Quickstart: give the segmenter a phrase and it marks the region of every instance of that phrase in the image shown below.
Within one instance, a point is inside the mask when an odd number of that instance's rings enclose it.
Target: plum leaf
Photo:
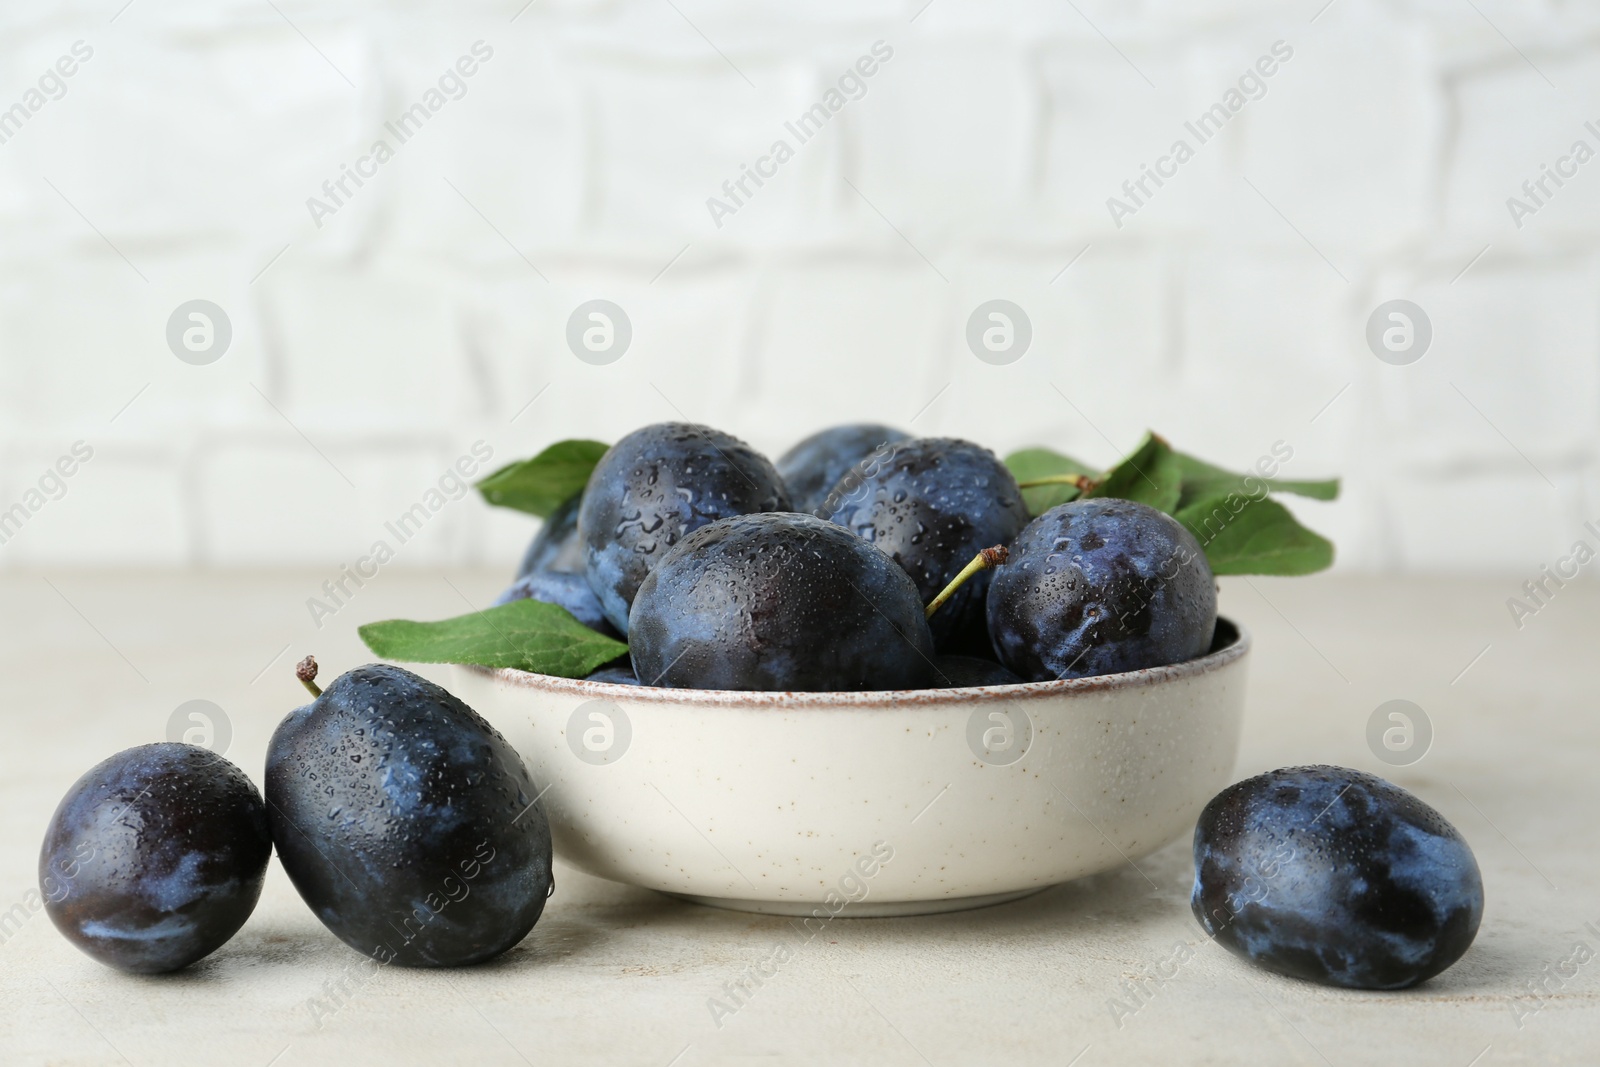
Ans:
[[[1254,496],[1244,492],[1226,492],[1210,496],[1178,510],[1174,517],[1186,526],[1201,544],[1214,574],[1304,575],[1328,568],[1334,560],[1334,547],[1330,541],[1301,525],[1283,505],[1262,495]]]
[[[520,600],[434,623],[399,619],[370,623],[357,630],[369,649],[379,657],[406,662],[447,663],[511,668],[560,677],[582,677],[627,652],[628,645],[587,628],[562,607],[534,600]]]
[[[1186,507],[1200,500],[1232,492],[1259,496],[1257,486],[1264,485],[1268,492],[1284,492],[1324,501],[1336,500],[1340,489],[1339,478],[1316,480],[1288,480],[1263,477],[1254,472],[1238,473],[1230,472],[1187,454],[1175,451],[1173,455],[1181,472],[1182,486],[1180,508]]]
[[[485,501],[492,505],[511,508],[546,518],[565,502],[583,491],[594,468],[609,446],[601,442],[581,439],[568,439],[551,445],[532,458],[512,463],[483,478],[476,485]]]
[[[1003,462],[1019,483],[1024,483],[1081,474],[1093,479],[1102,473],[1093,466],[1047,448],[1035,447],[1012,452]],[[1030,516],[1036,516],[1053,507],[1077,498],[1081,490],[1071,483],[1037,485],[1023,489],[1023,494]]]
[[[1182,471],[1175,454],[1165,439],[1151,431],[1134,451],[1107,472],[1103,479],[1083,493],[1085,499],[1109,497],[1132,500],[1152,507],[1169,515],[1176,511],[1181,495]]]
[[[1292,480],[1261,477],[1257,472],[1234,473],[1174,449],[1160,436],[1150,432],[1133,452],[1102,475],[1078,460],[1039,446],[1012,453],[1005,461],[1020,483],[1043,482],[1023,489],[1031,516],[1078,498],[1117,498],[1135,500],[1174,516],[1188,527],[1204,547],[1214,574],[1304,575],[1327,568],[1335,557],[1332,542],[1301,525],[1287,508],[1267,497],[1269,493],[1283,492],[1326,501],[1338,498],[1340,479]],[[1089,475],[1088,483],[1072,484],[1076,474]]]

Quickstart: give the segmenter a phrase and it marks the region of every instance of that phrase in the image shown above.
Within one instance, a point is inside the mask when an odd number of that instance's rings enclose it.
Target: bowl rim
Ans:
[[[630,704],[800,708],[892,708],[910,705],[936,705],[1038,700],[1160,685],[1215,673],[1246,657],[1252,646],[1251,632],[1242,625],[1219,614],[1212,652],[1180,663],[1106,675],[996,686],[934,689],[846,691],[763,691],[684,689],[592,681],[532,673],[514,668],[495,668],[473,665],[457,665],[460,669],[483,675],[507,686],[558,695],[595,699],[624,700]]]

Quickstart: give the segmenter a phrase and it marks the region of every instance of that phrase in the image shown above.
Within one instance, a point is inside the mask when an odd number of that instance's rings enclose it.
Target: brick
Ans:
[[[549,250],[577,242],[590,218],[586,158],[585,97],[570,74],[570,60],[545,42],[527,42],[498,31],[482,37],[451,19],[426,30],[431,39],[419,40],[420,30],[397,45],[395,102],[385,120],[394,121],[464,55],[476,73],[459,80],[461,97],[449,101],[405,142],[381,127],[372,131],[395,149],[395,158],[380,167],[381,197],[388,205],[405,205],[384,221],[387,238],[398,249],[444,259],[460,267],[532,272],[523,258],[549,266]],[[485,61],[470,52],[479,39],[493,54]]]
[[[1399,245],[1420,236],[1437,212],[1433,182],[1446,114],[1428,34],[1413,21],[1394,17],[1370,5],[1355,5],[1345,18],[1304,26],[1264,27],[1248,41],[1228,41],[1228,47],[1206,49],[1220,78],[1231,85],[1280,38],[1295,52],[1265,83],[1264,96],[1249,103],[1234,121],[1241,122],[1237,167],[1312,241],[1329,252],[1348,249],[1356,254]],[[1287,247],[1302,240],[1271,211],[1239,211],[1252,232]],[[1347,269],[1355,266],[1351,255],[1343,255]]]
[[[1460,476],[1398,476],[1387,487],[1385,503],[1403,570],[1422,572],[1453,572],[1509,569],[1534,573],[1538,566],[1564,553],[1575,535],[1572,517],[1577,479],[1560,476],[1556,489],[1514,470],[1482,474],[1465,472]]]
[[[255,237],[310,223],[303,202],[324,180],[329,160],[366,136],[361,91],[351,88],[293,28],[274,15],[255,29],[186,24],[141,26],[136,18],[120,24],[112,36],[96,33],[96,55],[83,67],[58,112],[38,115],[51,123],[40,167],[112,241],[137,261],[181,239],[214,241],[220,236]],[[378,75],[366,65],[361,31],[352,24],[333,24],[304,13],[296,22],[357,86],[373,86]],[[198,49],[191,43],[198,33],[207,43]],[[115,175],[115,180],[94,181],[95,174]]]
[[[376,524],[361,512],[359,495],[303,443],[286,432],[273,442],[221,444],[197,457],[195,489],[199,511],[197,556],[207,564],[229,566],[326,563],[367,547]]]
[[[81,258],[66,255],[44,259],[33,271],[11,270],[0,282],[0,374],[7,384],[0,392],[0,407],[11,427],[68,430],[78,435],[104,436],[111,420],[142,387],[180,364],[164,343],[165,322],[178,301],[152,287],[109,253]]]
[[[866,94],[835,118],[849,134],[849,177],[873,206],[891,219],[914,242],[942,242],[959,235],[1017,229],[1033,177],[1031,150],[1040,116],[1039,90],[1019,49],[983,38],[921,40],[901,38],[885,43],[895,52],[866,83]],[[853,204],[852,216],[872,234],[883,226],[873,209]]]
[[[1134,446],[1148,425],[1171,425],[1163,414],[1179,399],[1169,384],[1173,367],[1169,349],[1171,272],[1161,255],[1112,241],[1088,248],[1066,246],[1048,255],[1036,249],[1010,249],[966,263],[954,283],[943,336],[951,352],[953,387],[919,422],[973,437],[1001,452],[1028,445],[1045,444],[1091,463],[1109,463]],[[1034,338],[1021,360],[1002,366],[987,365],[972,353],[965,338],[966,323],[981,302],[998,298],[1012,300],[1028,315]]]
[[[585,94],[592,153],[600,165],[590,172],[588,212],[593,235],[607,241],[668,243],[679,239],[750,243],[777,234],[787,235],[813,195],[818,144],[804,145],[755,190],[719,230],[706,205],[709,197],[723,197],[722,184],[741,176],[741,165],[754,165],[785,132],[783,121],[811,104],[814,81],[803,65],[759,69],[761,89],[754,90],[735,72],[713,56],[712,60],[640,71],[637,65],[596,61],[573,65],[573,75]]]
[[[1268,0],[1203,0],[1197,3],[1186,0],[1154,0],[1141,14],[1140,23],[1159,26],[1165,31],[1173,32],[1180,28],[1191,29],[1224,27],[1232,30],[1240,23],[1253,23],[1265,16],[1282,16],[1282,7]],[[1101,4],[1102,11],[1113,5]],[[1312,8],[1307,16],[1314,14],[1316,9]]]
[[[1141,178],[1143,165],[1157,163],[1184,134],[1183,124],[1200,95],[1190,87],[1194,76],[1172,50],[1134,49],[1125,60],[1100,41],[1042,49],[1039,64],[1044,96],[1037,152],[1037,224],[1081,232],[1153,237],[1184,227],[1214,211],[1206,202],[1212,191],[1226,184],[1222,177],[1223,154],[1203,147],[1168,180],[1139,205],[1122,187]],[[1134,216],[1114,219],[1107,205],[1112,196],[1137,208]]]
[[[904,32],[909,12],[901,0],[869,0],[863,3],[834,0],[825,3],[765,8],[758,18],[751,17],[748,7],[733,0],[682,0],[673,8],[650,4],[622,5],[608,9],[604,32],[585,32],[583,42],[586,48],[635,61],[684,63],[693,61],[708,70],[718,65],[728,69],[718,50],[750,73],[747,63],[777,54],[811,59],[837,48]],[[759,87],[764,80],[751,76]]]
[[[326,460],[299,438],[277,437],[222,445],[197,459],[196,496],[201,510],[199,556],[215,566],[309,564],[334,570],[364,554],[381,538],[393,547],[397,566],[437,565],[462,555],[462,512],[479,505],[469,491],[429,514],[405,540],[386,528],[427,495],[462,452],[446,447],[427,448],[380,440],[363,449],[324,448]]]
[[[1517,453],[1518,448],[1549,474],[1600,452],[1600,312],[1595,265],[1587,258],[1550,261],[1495,260],[1492,253],[1453,284],[1445,277],[1386,277],[1372,303],[1397,296],[1413,300],[1429,315],[1434,335],[1431,349],[1419,362],[1403,367],[1380,366],[1381,408],[1397,451],[1408,461],[1434,467],[1466,463],[1498,465],[1544,483]],[[1509,373],[1515,374],[1515,388],[1508,388]]]
[[[1566,92],[1554,91],[1541,74],[1520,61],[1463,76],[1454,88],[1459,128],[1447,178],[1446,221],[1454,231],[1481,234],[1484,240],[1535,247],[1572,242],[1573,229],[1590,233],[1600,227],[1600,163],[1561,163],[1581,139],[1591,152],[1600,153],[1600,137],[1585,127],[1586,120],[1600,128],[1600,108],[1585,110],[1582,101],[1593,100],[1600,89],[1600,57],[1585,55],[1567,58],[1538,57],[1539,68]],[[1577,172],[1557,187],[1544,168],[1559,167]],[[1513,197],[1535,212],[1514,217],[1507,201]],[[1529,195],[1522,185],[1543,178],[1546,184]]]
[[[1005,5],[1003,19],[996,19],[995,8],[963,4],[928,3],[924,0],[915,0],[913,11],[920,9],[914,24],[917,37],[936,36],[949,41],[977,36],[995,39],[1008,38],[1018,43],[1091,43],[1105,47],[1094,26],[1111,27],[1123,43],[1148,37],[1148,33],[1137,26],[1137,21],[1122,17],[1122,5],[1091,0],[1078,4],[1083,16],[1070,7],[1045,0],[1016,0]]]
[[[904,424],[949,382],[949,341],[936,310],[947,297],[946,286],[925,264],[854,259],[809,258],[776,266],[765,287],[769,294],[746,371],[751,377],[740,408],[745,424],[763,430],[757,446],[774,449],[830,423],[871,419]]]
[[[262,327],[282,382],[256,383],[288,419],[311,437],[346,436],[403,428],[421,431],[437,430],[475,408],[481,396],[474,390],[472,369],[463,359],[461,326],[451,291],[438,274],[408,264],[353,270],[309,260],[277,266],[257,284]],[[268,402],[255,398],[265,411]]]
[[[97,565],[174,566],[190,562],[190,539],[183,504],[183,488],[179,468],[168,454],[125,449],[82,441],[91,458],[81,462],[81,452],[73,454],[74,440],[63,438],[54,450],[41,444],[7,451],[0,508],[9,509],[30,490],[40,490],[47,501],[0,549],[0,562],[7,566],[81,566],[88,560]],[[71,454],[71,475],[62,479],[56,463]],[[53,469],[57,476],[41,483]]]
[[[1352,377],[1350,325],[1345,307],[1347,288],[1309,249],[1253,254],[1236,251],[1189,257],[1182,287],[1181,342],[1184,355],[1175,383],[1184,396],[1185,436],[1203,456],[1207,447],[1220,457],[1233,456],[1248,464],[1282,438],[1291,444],[1309,430],[1312,418]]]
[[[522,450],[536,449],[562,437],[583,436],[612,440],[643,423],[685,418],[719,425],[748,384],[746,343],[751,331],[749,307],[755,297],[755,275],[718,259],[702,261],[693,245],[674,264],[677,249],[661,248],[649,262],[564,264],[558,284],[519,280],[502,282],[478,293],[490,295],[468,314],[468,333],[491,382],[492,431]],[[582,361],[567,347],[566,326],[578,306],[592,299],[608,299],[623,308],[632,327],[630,348],[616,362],[598,366]]]

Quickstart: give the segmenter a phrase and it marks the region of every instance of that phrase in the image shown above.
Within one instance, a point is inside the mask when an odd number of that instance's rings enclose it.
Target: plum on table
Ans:
[[[236,765],[202,747],[166,742],[130,748],[105,760],[80,777],[61,801],[48,826],[39,861],[40,888],[46,910],[55,926],[76,946],[100,962],[128,972],[150,974],[174,971],[195,962],[227,942],[251,914],[260,894],[272,846],[261,794]]]
[[[348,671],[322,691],[314,686],[315,662],[308,659],[298,670],[316,700],[286,716],[270,740],[265,786],[271,829],[281,862],[302,897],[324,924],[345,943],[380,962],[416,966],[456,966],[488,960],[517,945],[539,919],[552,885],[550,829],[538,793],[517,750],[466,704],[436,684],[395,666],[375,664]]]
[[[1479,928],[1484,900],[1482,878],[1473,853],[1458,831],[1434,809],[1410,793],[1374,775],[1330,765],[1283,768],[1232,785],[1216,796],[1202,812],[1194,836],[1195,877],[1190,906],[1207,934],[1230,951],[1269,970],[1325,984],[1362,989],[1398,989],[1415,985],[1444,971],[1465,953]]]

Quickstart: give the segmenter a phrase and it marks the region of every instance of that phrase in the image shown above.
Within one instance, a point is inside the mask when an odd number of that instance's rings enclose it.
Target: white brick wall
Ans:
[[[78,439],[95,455],[0,551],[0,566],[343,564],[351,561],[478,439],[503,463],[566,435],[613,438],[642,423],[685,416],[732,430],[773,453],[818,425],[866,417],[980,440],[1002,450],[1038,441],[1108,462],[1152,425],[1203,456],[1244,466],[1283,438],[1296,448],[1288,475],[1345,474],[1342,502],[1294,506],[1339,542],[1347,569],[1533,569],[1566,547],[1600,504],[1600,158],[1584,166],[1518,229],[1504,202],[1600,123],[1600,16],[1576,3],[1338,0],[1329,7],[1244,0],[1046,3],[960,0],[753,6],[723,2],[469,2],[400,11],[386,4],[161,3],[14,5],[0,12],[0,110],[15,104],[80,39],[94,54],[0,148],[0,510],[11,506]],[[1239,114],[1119,229],[1105,204],[1280,39],[1295,51]],[[894,51],[850,101],[719,228],[705,206],[880,39]],[[494,50],[450,100],[319,228],[305,206],[480,39]],[[512,561],[532,526],[467,498],[435,516],[394,565]],[[1031,351],[1011,366],[984,365],[966,350],[962,327],[978,302],[999,297],[1022,304],[1035,327]],[[1411,367],[1380,364],[1363,341],[1368,313],[1389,298],[1416,300],[1433,319],[1433,349]],[[566,350],[563,327],[576,304],[599,296],[628,310],[635,340],[619,363],[591,367]],[[231,350],[209,367],[179,362],[163,336],[173,308],[198,297],[223,305],[235,329]]]

